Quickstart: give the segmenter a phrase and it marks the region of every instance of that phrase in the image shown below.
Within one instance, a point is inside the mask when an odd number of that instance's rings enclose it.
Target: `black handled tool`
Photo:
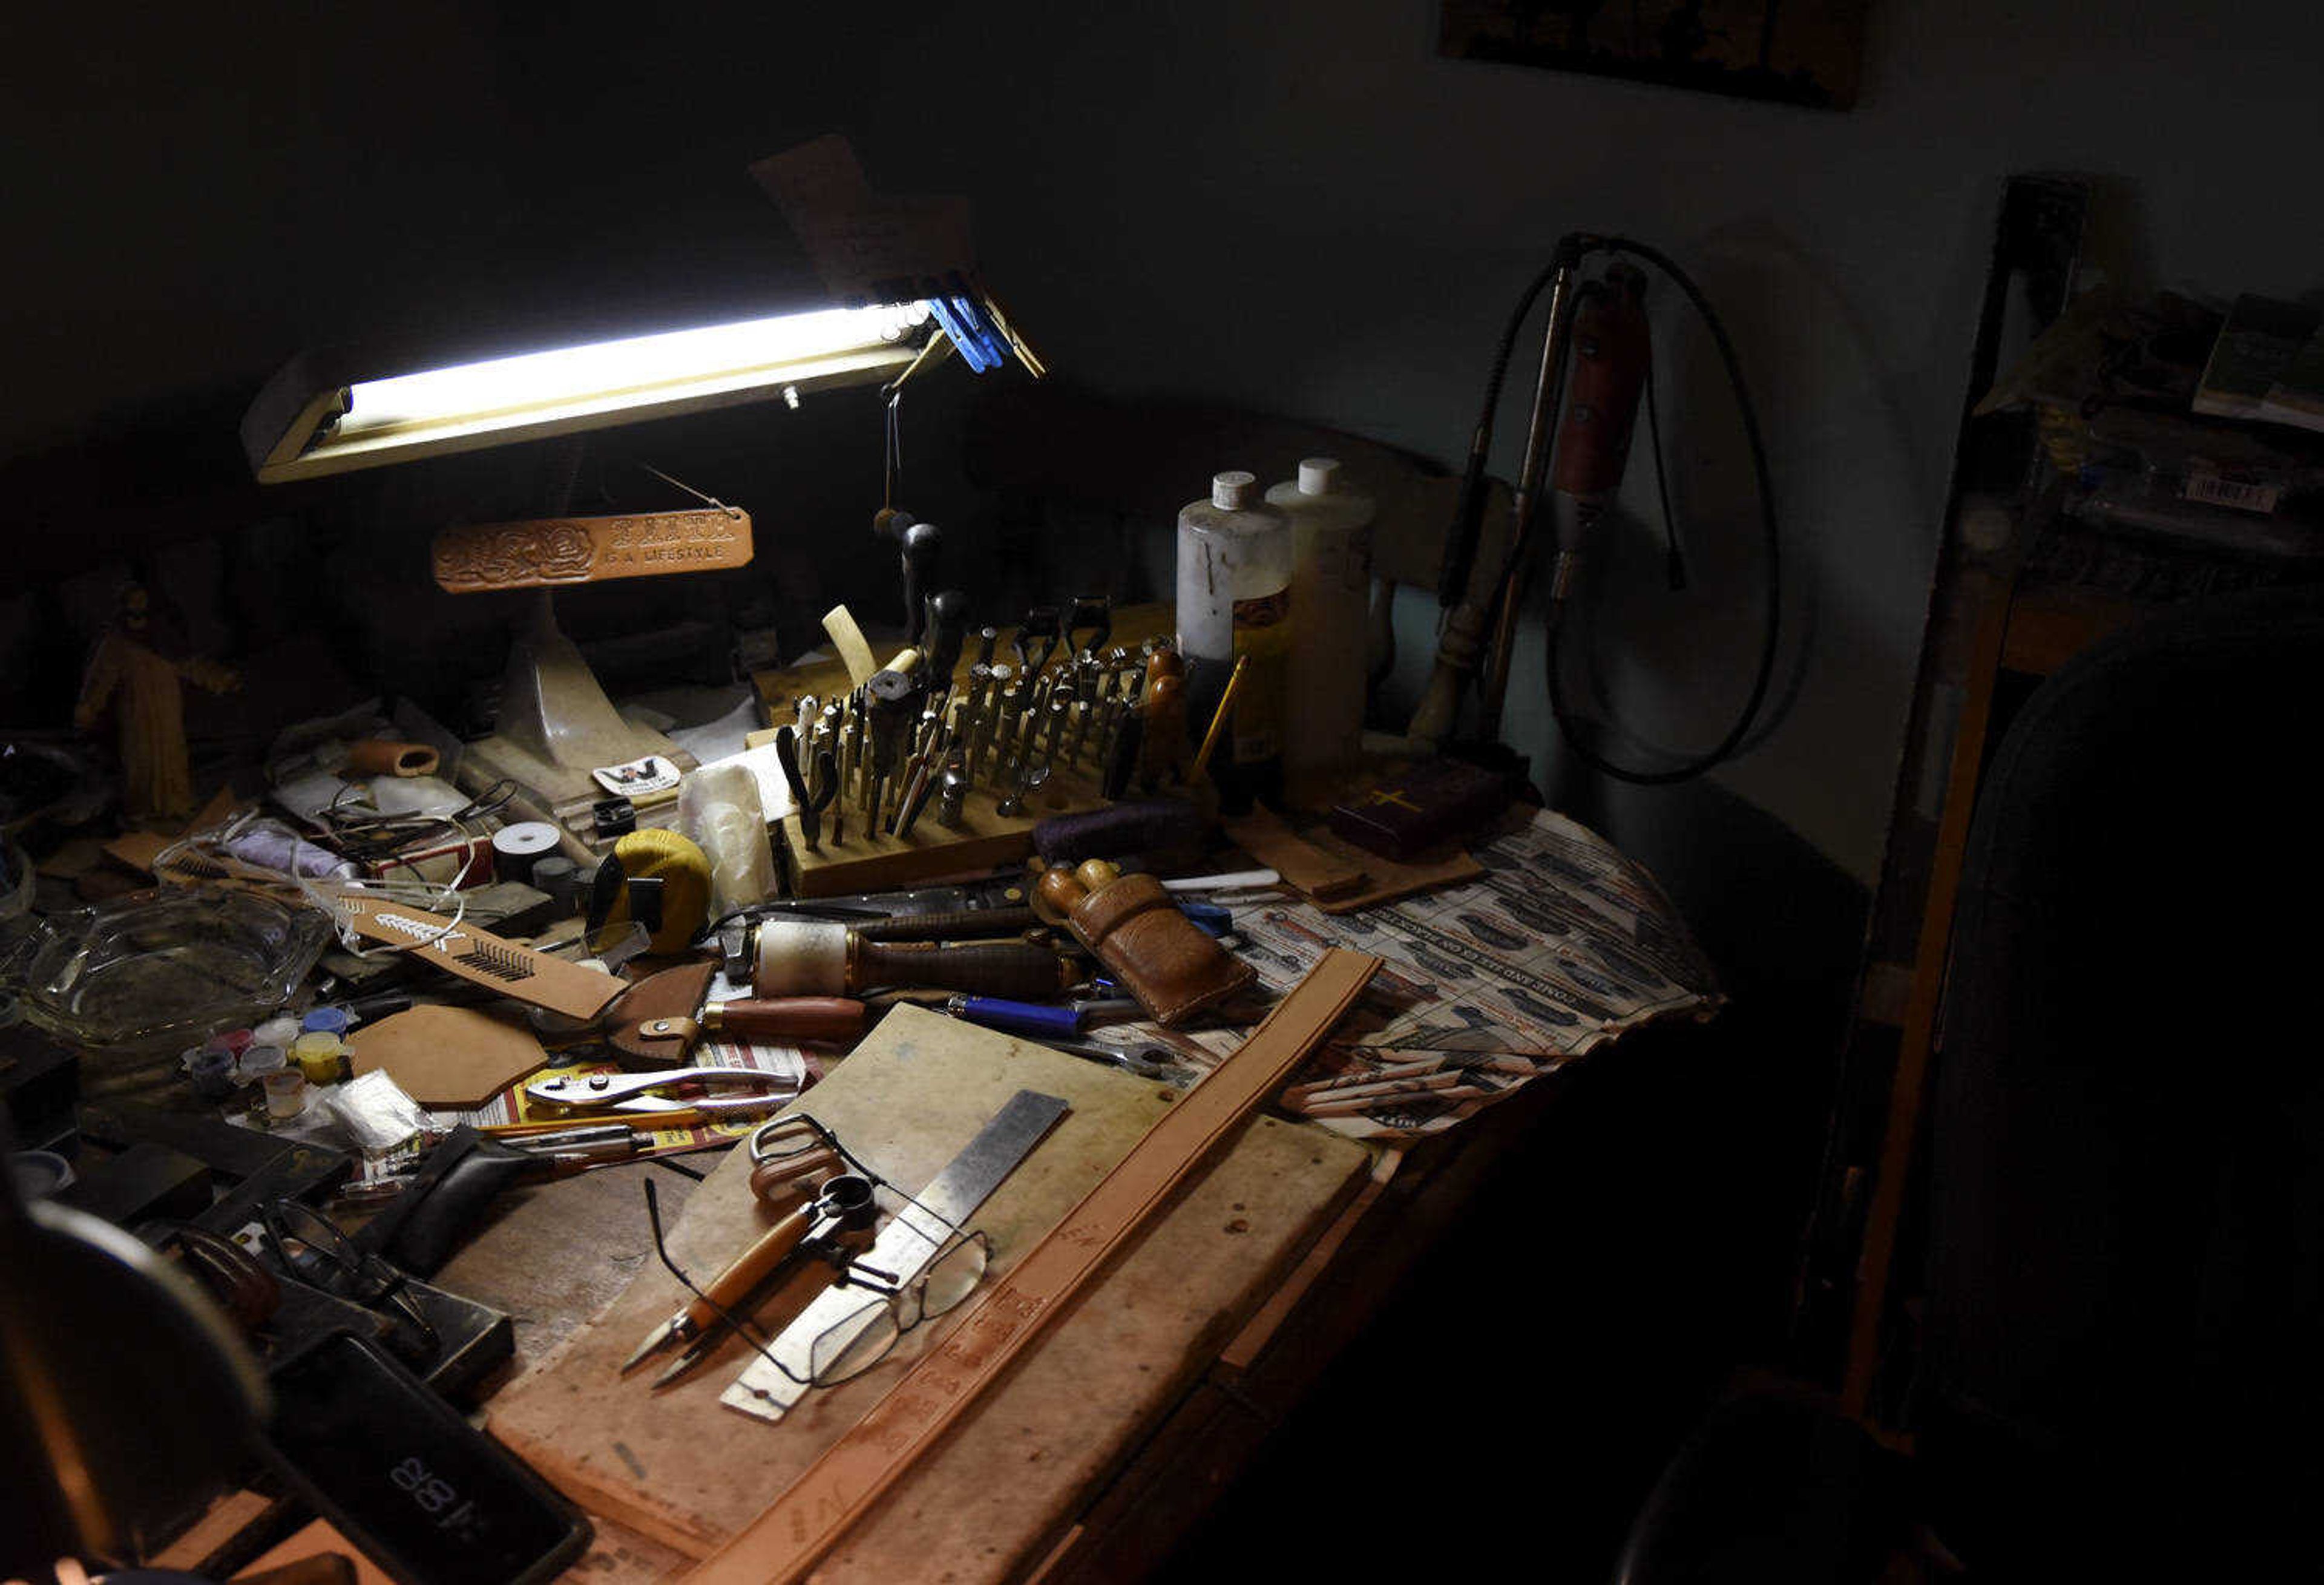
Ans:
[[[1075,597],[1064,630],[1069,652],[1075,656],[1102,650],[1111,636],[1111,604],[1110,595]],[[1091,635],[1085,640],[1077,639],[1075,635],[1085,631]]]
[[[934,523],[918,522],[904,530],[900,539],[906,643],[918,646],[923,635],[926,618],[925,603],[935,584],[942,534]]]
[[[963,590],[948,589],[927,597],[922,635],[927,659],[923,670],[931,689],[949,688],[965,644],[968,597]]]
[[[1027,612],[1012,641],[1012,647],[1019,663],[1019,675],[1028,679],[1037,676],[1047,665],[1064,637],[1064,615],[1056,605],[1036,606]],[[1030,659],[1033,642],[1039,640],[1038,659]]]
[[[792,794],[799,819],[802,836],[808,851],[819,851],[822,809],[832,802],[837,792],[836,768],[828,751],[822,754],[817,763],[816,788],[811,793],[798,764],[796,730],[788,724],[778,731],[775,746],[779,765]]]

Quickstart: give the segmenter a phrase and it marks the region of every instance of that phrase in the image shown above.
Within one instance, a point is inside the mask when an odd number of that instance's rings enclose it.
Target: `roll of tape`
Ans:
[[[843,996],[847,994],[848,930],[844,925],[830,922],[770,919],[757,925],[753,990],[761,997]]]
[[[494,833],[492,839],[497,877],[505,880],[530,881],[537,862],[544,856],[557,851],[558,843],[557,828],[546,821],[524,821],[505,825]]]

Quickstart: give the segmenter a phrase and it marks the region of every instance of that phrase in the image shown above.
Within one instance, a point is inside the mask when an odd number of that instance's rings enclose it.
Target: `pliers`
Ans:
[[[526,1096],[536,1103],[564,1110],[647,1117],[656,1113],[695,1110],[705,1112],[764,1110],[788,1102],[798,1094],[797,1083],[787,1076],[748,1068],[697,1067],[640,1074],[564,1074],[534,1081],[525,1086]],[[716,1088],[748,1092],[718,1098],[704,1092]],[[691,1094],[663,1095],[664,1090],[688,1091]]]

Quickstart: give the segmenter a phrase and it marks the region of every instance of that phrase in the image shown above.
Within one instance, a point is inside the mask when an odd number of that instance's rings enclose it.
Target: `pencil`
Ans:
[[[1190,779],[1198,779],[1204,774],[1231,714],[1236,695],[1247,667],[1249,656],[1245,654],[1237,658],[1194,760]]]

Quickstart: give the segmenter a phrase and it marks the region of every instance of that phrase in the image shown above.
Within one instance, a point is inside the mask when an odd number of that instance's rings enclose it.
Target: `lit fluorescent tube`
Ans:
[[[820,310],[554,349],[373,379],[331,378],[309,358],[296,359],[272,381],[243,420],[244,445],[261,482],[281,482],[731,405],[789,392],[883,382],[915,355],[915,331],[929,318],[926,305]]]

